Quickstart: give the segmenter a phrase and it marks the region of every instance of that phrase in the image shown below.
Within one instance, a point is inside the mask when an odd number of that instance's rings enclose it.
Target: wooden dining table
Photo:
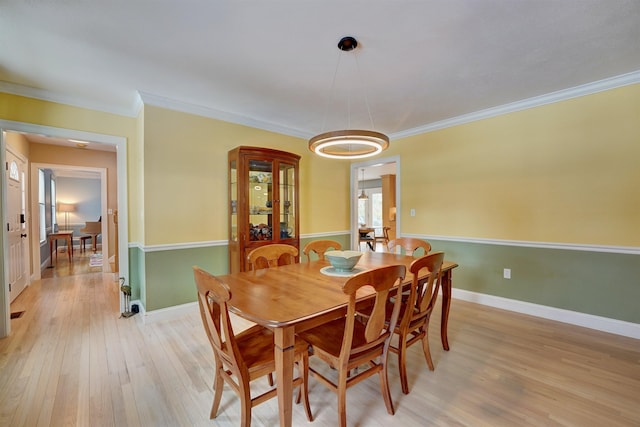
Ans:
[[[290,427],[292,423],[294,348],[295,334],[345,315],[349,297],[342,292],[342,287],[349,276],[327,275],[320,270],[331,265],[325,260],[312,261],[247,272],[242,272],[219,276],[220,280],[227,284],[231,292],[229,307],[232,312],[241,317],[273,330],[274,334],[276,374],[280,425]],[[412,282],[412,275],[409,271],[409,266],[415,258],[405,255],[382,252],[364,252],[354,270],[356,272],[388,265],[402,264],[408,268],[404,284]],[[442,344],[445,350],[449,350],[447,335],[447,323],[451,299],[451,272],[458,264],[448,261],[443,264],[442,289],[442,310],[441,333]],[[363,301],[372,296],[374,292],[366,287],[357,294],[357,298]]]

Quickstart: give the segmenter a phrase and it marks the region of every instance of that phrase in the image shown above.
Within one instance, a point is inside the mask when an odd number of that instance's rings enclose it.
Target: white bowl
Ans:
[[[348,251],[329,251],[325,252],[325,258],[329,261],[336,271],[342,272],[351,271],[355,266],[358,262],[361,256],[362,256],[362,252],[358,251]]]

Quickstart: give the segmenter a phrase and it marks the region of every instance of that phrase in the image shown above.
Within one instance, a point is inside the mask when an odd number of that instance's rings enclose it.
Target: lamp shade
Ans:
[[[71,212],[75,212],[76,209],[76,205],[75,204],[67,203],[59,203],[58,206],[58,211],[61,212],[66,213]]]

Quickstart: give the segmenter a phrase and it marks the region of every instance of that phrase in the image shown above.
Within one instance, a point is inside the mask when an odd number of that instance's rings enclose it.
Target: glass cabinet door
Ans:
[[[229,193],[230,205],[229,209],[230,215],[230,242],[238,242],[238,177],[236,160],[230,162],[229,167]]]
[[[295,168],[295,164],[279,163],[279,170],[279,220],[280,238],[282,239],[298,237],[295,234],[297,217],[295,217],[296,207]]]
[[[269,241],[274,239],[273,214],[273,162],[264,160],[249,160],[248,179],[249,183],[248,196],[249,220],[249,241]]]

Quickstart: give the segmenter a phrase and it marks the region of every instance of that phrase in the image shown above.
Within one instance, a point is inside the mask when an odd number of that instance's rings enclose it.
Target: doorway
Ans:
[[[400,205],[400,160],[398,156],[375,159],[364,162],[351,163],[351,226],[352,248],[359,249],[360,244],[359,233],[360,227],[375,229],[375,235],[379,236],[383,234],[383,227],[387,226],[391,227],[390,236],[396,236],[400,229],[399,213]]]
[[[72,139],[114,145],[116,150],[118,227],[117,238],[118,252],[122,255],[118,257],[118,274],[125,283],[129,283],[128,242],[128,227],[127,158],[127,143],[125,137],[115,136],[46,126],[36,125],[26,123],[0,120],[0,135],[4,135],[2,131],[42,135],[55,138]],[[8,284],[8,261],[5,250],[5,255],[0,266],[0,273],[3,278],[2,288],[0,292],[0,339],[10,334],[10,314]],[[2,136],[0,150],[1,161],[6,162],[6,141]],[[0,237],[0,243],[4,246],[8,239],[6,228],[4,226]],[[2,199],[1,206],[2,213],[5,223],[7,218],[6,201]],[[2,178],[2,190],[6,195],[7,185],[7,178],[3,173]],[[120,312],[124,311],[124,301],[120,292]],[[31,212],[32,217],[36,213]]]
[[[79,260],[83,259],[87,263],[96,259],[102,267],[88,269],[73,262],[64,263],[65,257],[60,260],[57,254],[41,250],[40,240],[32,239],[32,266],[35,278],[40,278],[39,271],[45,277],[59,275],[47,269],[64,265],[63,275],[101,271],[106,273],[110,271],[108,259],[109,249],[108,229],[110,216],[110,211],[107,207],[107,169],[90,167],[39,163],[31,163],[32,183],[32,194],[38,194],[43,191],[38,186],[51,184],[51,220],[52,228],[59,230],[72,230],[74,240],[87,233],[82,229],[83,220],[99,222],[100,234],[106,238],[101,238],[101,250],[99,254],[93,249],[93,239],[89,241],[90,252],[96,252],[88,257],[78,256]],[[34,228],[43,228],[44,215],[33,218]],[[47,183],[40,183],[37,177],[43,173],[52,177]],[[36,200],[32,199],[33,213],[37,210]],[[82,249],[82,240],[77,240],[78,250]],[[72,260],[76,261],[76,253],[74,249]],[[90,211],[92,216],[87,218],[86,214]],[[100,195],[95,197],[87,192]],[[86,204],[92,205],[88,210]],[[63,186],[63,182],[67,182],[67,186]],[[70,195],[68,187],[72,187]],[[103,259],[100,255],[107,254]],[[108,220],[101,221],[102,217]],[[70,249],[65,247],[64,252]],[[85,240],[84,247],[88,245]]]

